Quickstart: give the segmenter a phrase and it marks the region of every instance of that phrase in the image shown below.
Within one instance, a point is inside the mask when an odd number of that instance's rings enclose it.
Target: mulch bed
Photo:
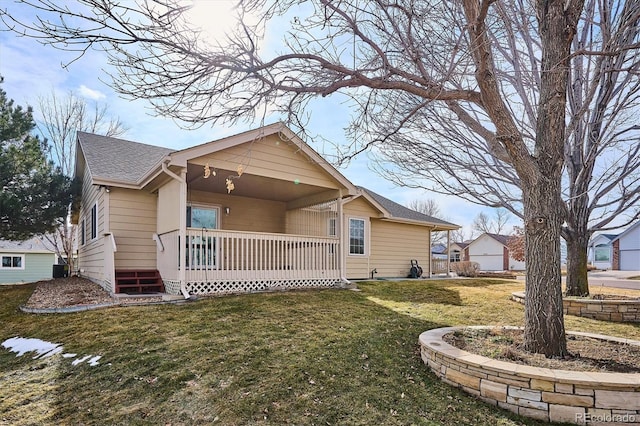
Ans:
[[[113,297],[99,285],[83,278],[77,277],[69,277],[65,278],[58,278],[51,280],[37,282],[35,289],[31,296],[25,305],[27,308],[46,309],[62,308],[76,306],[86,305],[119,304],[127,304],[156,303],[162,300],[162,296],[144,297]]]
[[[506,329],[502,328],[488,329],[473,329],[467,328],[444,336],[443,340],[459,349],[479,355],[518,364],[544,368],[580,371],[632,373],[640,373],[640,346],[631,345],[572,335],[567,335],[567,346],[571,356],[564,359],[547,358],[540,354],[534,354],[523,350],[523,331],[519,329]]]

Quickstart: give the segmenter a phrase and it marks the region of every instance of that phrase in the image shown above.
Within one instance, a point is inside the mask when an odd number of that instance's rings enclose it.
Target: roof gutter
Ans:
[[[185,183],[185,180],[179,176],[169,169],[168,170],[167,161],[170,161],[170,157],[169,159],[168,157],[163,160],[161,164],[162,170],[165,173],[169,176],[181,183]]]
[[[462,227],[455,225],[447,225],[410,219],[396,217],[392,216],[388,217],[384,217],[380,219],[382,220],[392,222],[402,223],[422,226],[431,227],[433,231],[445,231],[449,230],[450,231],[459,229]]]

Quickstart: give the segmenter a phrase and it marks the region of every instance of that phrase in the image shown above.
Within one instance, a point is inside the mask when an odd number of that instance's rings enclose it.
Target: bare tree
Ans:
[[[564,149],[565,168],[562,181],[562,197],[567,216],[561,233],[567,243],[567,295],[588,295],[587,266],[587,246],[592,232],[623,227],[640,219],[640,127],[637,123],[640,90],[639,55],[639,27],[640,1],[621,2],[588,0],[585,4],[577,33],[572,42],[567,111],[570,117],[567,122]],[[440,106],[432,104],[416,112],[416,119],[411,123],[396,127],[402,132],[401,137],[388,138],[380,149],[377,170],[397,184],[457,195],[470,201],[492,207],[503,207],[516,216],[524,218],[520,176],[513,165],[494,154],[492,144],[482,142],[483,135],[493,133],[477,123],[477,130],[460,125],[450,118],[462,115],[462,119],[486,122],[481,114],[469,118],[466,111],[454,111],[448,116],[440,113]],[[518,95],[512,95],[507,105],[526,139],[533,146],[538,118],[536,106],[542,90],[540,68],[542,58],[539,54],[541,41],[535,31],[536,25],[517,3],[501,2],[495,6],[500,15],[512,23],[508,32],[490,32],[493,42],[503,54],[500,59],[510,64],[499,78]],[[438,143],[421,143],[425,138]]]
[[[496,209],[495,214],[493,218],[483,212],[479,213],[474,219],[472,226],[474,230],[485,233],[502,234],[510,217],[509,213],[504,209]]]
[[[427,198],[428,199],[419,199],[411,200],[408,204],[408,208],[426,215],[445,220],[449,220],[445,217],[442,217],[442,213],[436,200]],[[446,245],[447,239],[447,232],[443,231],[439,231],[435,232],[431,232],[431,245],[440,244]]]
[[[107,136],[119,136],[125,133],[127,129],[119,119],[110,116],[107,105],[95,102],[91,105],[83,98],[71,91],[66,96],[61,98],[53,90],[48,97],[40,97],[38,101],[40,113],[42,118],[37,127],[40,133],[49,141],[50,151],[49,155],[51,160],[58,165],[66,176],[73,177],[75,164],[76,132],[81,131],[101,134]],[[55,250],[58,257],[66,257],[70,272],[74,270],[74,254],[76,243],[77,225],[65,222],[53,233],[45,235],[45,238]]]
[[[75,160],[76,132],[80,131],[115,137],[123,135],[128,129],[118,118],[110,115],[106,104],[102,104],[98,102],[89,102],[71,90],[62,98],[53,91],[47,96],[38,98],[39,109],[42,119],[38,126],[39,132],[50,141],[52,147],[51,158],[60,167],[67,176],[72,176],[74,172]]]
[[[266,106],[284,112],[292,124],[305,125],[304,110],[311,99],[339,93],[352,99],[354,119],[347,135],[354,144],[343,147],[351,155],[408,135],[425,113],[435,114],[434,122],[462,128],[474,138],[462,145],[419,139],[417,145],[432,145],[445,158],[450,148],[473,156],[487,153],[491,169],[474,168],[469,171],[476,181],[494,173],[497,180],[507,176],[518,183],[525,226],[528,258],[524,342],[526,349],[552,356],[566,355],[560,274],[560,231],[567,214],[562,202],[566,103],[571,47],[585,0],[552,0],[524,3],[519,1],[465,0],[446,2],[411,1],[318,1],[304,8],[289,22],[287,35],[277,54],[260,47],[267,25],[288,12],[297,1],[246,0],[238,4],[238,15],[258,10],[261,18],[256,24],[239,24],[238,31],[217,45],[205,44],[184,19],[184,7],[172,1],[158,2],[142,1],[135,7],[108,0],[86,0],[75,10],[51,0],[29,0],[37,21],[17,23],[6,10],[2,15],[5,25],[59,48],[77,50],[80,57],[88,48],[102,48],[116,67],[112,85],[122,94],[150,101],[159,113],[198,124],[209,121],[230,122],[253,117]],[[506,77],[509,73],[537,81],[537,103],[531,104],[520,97]],[[522,49],[532,49],[540,59],[530,73],[515,69],[508,57]],[[435,162],[434,167],[457,182],[466,173],[456,164],[446,168]],[[533,108],[536,119],[529,128],[520,125],[521,108]],[[516,41],[526,16],[526,31],[537,36],[531,45]],[[501,172],[499,164],[511,165]]]
[[[605,10],[598,1],[592,0],[585,4],[585,24],[581,26],[573,42],[574,55],[571,61],[570,88],[568,95],[569,121],[565,146],[565,158],[568,186],[565,190],[566,207],[568,212],[566,225],[563,229],[563,236],[567,243],[567,294],[581,297],[589,294],[587,275],[587,250],[590,237],[597,230],[604,231],[631,224],[640,218],[640,126],[637,119],[640,108],[640,56],[638,52],[639,37],[640,1],[617,2],[610,0],[604,2]],[[606,55],[593,55],[593,52],[606,52]]]
[[[441,211],[439,206],[436,200],[426,198],[428,199],[419,199],[411,200],[408,204],[408,208],[419,212],[429,216],[436,217],[441,217]]]
[[[472,226],[474,230],[485,233],[492,233],[491,222],[488,215],[482,212],[481,211],[474,219]]]
[[[473,229],[471,228],[467,231],[466,232],[465,227],[463,227],[457,230],[451,231],[451,241],[454,242],[467,242],[473,240],[475,237],[475,233]]]

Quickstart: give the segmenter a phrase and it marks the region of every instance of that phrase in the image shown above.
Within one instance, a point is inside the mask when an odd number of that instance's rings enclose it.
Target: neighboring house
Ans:
[[[465,250],[468,254],[468,260],[479,264],[482,271],[524,270],[526,266],[525,262],[517,261],[510,256],[508,246],[508,237],[510,236],[490,233],[484,233],[469,243]]]
[[[452,242],[450,245],[450,262],[455,262],[468,261],[468,248],[469,242]]]
[[[433,245],[432,244],[431,251],[433,260],[434,259],[445,259],[445,261],[447,257],[446,244],[438,243]]]
[[[51,279],[53,274],[53,266],[56,262],[56,256],[55,251],[49,249],[40,237],[35,237],[29,240],[19,242],[3,240],[0,240],[0,284],[6,284],[25,283]]]
[[[589,258],[593,266],[597,269],[604,270],[611,269],[613,265],[613,250],[612,241],[619,236],[616,234],[599,234],[591,238],[589,245]]]
[[[370,278],[375,270],[378,277],[407,277],[411,259],[417,259],[429,276],[430,232],[456,230],[458,226],[411,210],[370,191],[355,186],[290,130],[279,123],[179,151],[107,137],[78,132],[75,175],[82,180],[81,198],[72,214],[73,222],[79,224],[78,266],[80,275],[95,281],[111,292],[164,289],[169,293],[182,295],[257,291],[278,288],[334,286],[349,279]]]
[[[612,257],[612,269],[619,270],[640,271],[640,221],[632,225],[623,232],[614,238],[611,242],[613,252]]]

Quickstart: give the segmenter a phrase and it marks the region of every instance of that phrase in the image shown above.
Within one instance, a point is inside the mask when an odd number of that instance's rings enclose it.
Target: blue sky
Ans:
[[[207,124],[196,130],[186,130],[173,120],[154,116],[149,104],[141,100],[122,99],[106,84],[110,79],[106,72],[109,68],[105,54],[93,50],[63,70],[62,64],[69,62],[74,56],[51,47],[43,46],[33,39],[18,36],[10,32],[0,31],[0,73],[4,78],[3,88],[18,105],[30,105],[34,107],[38,120],[38,98],[50,95],[53,91],[62,96],[71,91],[86,98],[88,102],[96,101],[107,104],[112,115],[118,116],[129,129],[123,138],[135,141],[178,149],[195,145],[257,127],[259,123],[239,125],[231,127]],[[482,211],[493,217],[492,209],[481,207],[453,196],[446,196],[416,189],[398,187],[369,169],[368,155],[363,154],[340,171],[355,184],[366,187],[405,206],[413,200],[436,199],[442,213],[439,217],[462,226],[469,235],[471,221]],[[349,110],[334,99],[325,99],[313,103],[310,126],[312,133],[320,133],[333,143],[340,143],[344,138],[343,128],[348,124]],[[205,8],[195,15],[202,17],[221,15],[221,11],[211,12]],[[322,147],[310,142],[313,148],[322,153]],[[519,223],[514,217],[507,229],[511,232],[511,225]],[[268,122],[277,121],[276,117]],[[10,8],[17,7],[9,3]],[[278,43],[275,39],[269,43]],[[208,7],[214,2],[207,2]]]

